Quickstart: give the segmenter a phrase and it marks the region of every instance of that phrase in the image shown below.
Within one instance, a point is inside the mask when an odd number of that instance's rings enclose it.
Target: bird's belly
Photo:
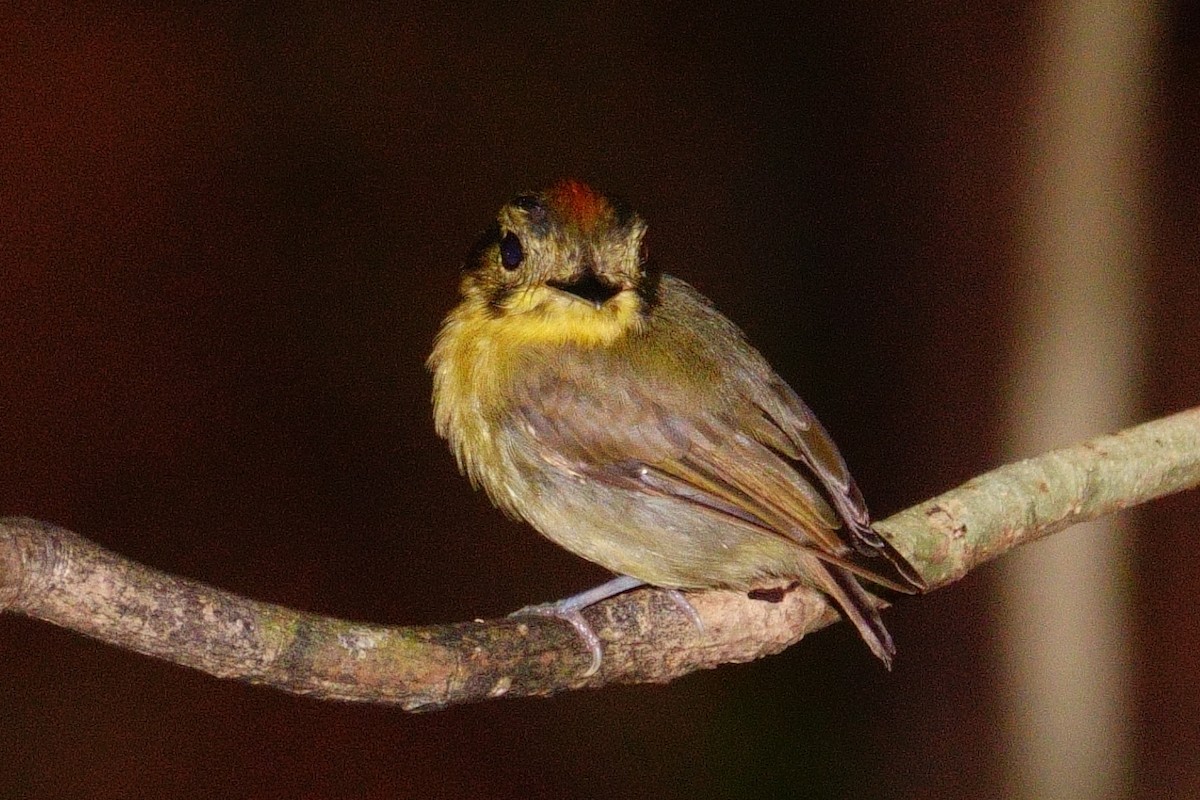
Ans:
[[[802,548],[785,538],[743,525],[678,499],[599,484],[587,479],[559,474],[543,475],[538,489],[529,496],[536,498],[521,511],[531,524],[555,543],[618,574],[629,575],[653,585],[677,588],[717,588],[747,589],[772,583],[771,579],[801,577]]]

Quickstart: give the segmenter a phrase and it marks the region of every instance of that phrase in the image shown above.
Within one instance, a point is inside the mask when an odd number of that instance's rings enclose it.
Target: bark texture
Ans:
[[[425,710],[501,696],[540,695],[612,683],[665,682],[695,670],[754,659],[780,651],[838,618],[821,595],[801,588],[773,603],[734,592],[712,591],[688,595],[705,626],[700,631],[664,592],[651,589],[635,590],[595,605],[584,612],[605,645],[600,672],[584,678],[591,656],[572,628],[558,620],[527,617],[416,627],[387,627],[317,616],[242,597],[130,561],[64,529],[31,519],[0,518],[0,610],[37,618],[119,646],[213,674],[325,699],[395,704],[409,710]],[[978,565],[1020,545],[1082,522],[1200,484],[1200,407],[993,470],[939,496],[875,524],[920,569],[931,589],[953,582]]]

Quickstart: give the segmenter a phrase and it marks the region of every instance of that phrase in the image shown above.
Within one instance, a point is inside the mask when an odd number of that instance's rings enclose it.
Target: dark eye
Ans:
[[[515,270],[520,266],[524,258],[523,249],[519,237],[511,232],[507,232],[501,240],[499,246],[500,258],[502,266],[508,270]]]

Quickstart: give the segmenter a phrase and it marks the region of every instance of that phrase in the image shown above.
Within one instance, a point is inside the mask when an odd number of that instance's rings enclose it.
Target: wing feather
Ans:
[[[760,413],[731,419],[694,410],[685,414],[675,413],[653,400],[600,408],[587,395],[566,384],[539,387],[536,401],[521,406],[522,423],[533,433],[545,461],[576,474],[620,488],[672,496],[728,521],[792,540],[827,562],[849,570],[876,583],[902,591],[913,591],[921,580],[902,557],[869,527],[866,507],[831,439],[800,399],[782,382],[759,403],[740,406]],[[825,495],[804,475],[805,470],[822,485]]]

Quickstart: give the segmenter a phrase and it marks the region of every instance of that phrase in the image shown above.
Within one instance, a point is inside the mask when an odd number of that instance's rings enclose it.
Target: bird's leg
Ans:
[[[683,592],[677,589],[669,589],[665,591],[675,604],[689,619],[697,630],[702,634],[705,630],[705,626],[702,619],[694,607]]]
[[[599,637],[581,613],[583,609],[601,601],[645,585],[644,581],[628,576],[619,576],[598,586],[555,602],[528,606],[514,612],[508,616],[535,615],[553,617],[564,620],[572,626],[584,641],[592,656],[592,662],[583,677],[589,677],[599,671],[603,656],[603,648]],[[696,611],[679,590],[670,589],[666,592],[701,632],[705,626]]]
[[[599,637],[581,613],[583,609],[603,600],[641,586],[645,583],[629,576],[619,576],[598,586],[555,602],[527,606],[509,615],[510,617],[526,615],[535,615],[553,617],[566,621],[575,629],[587,646],[592,656],[592,662],[584,676],[589,677],[597,672],[602,662],[603,650]]]

